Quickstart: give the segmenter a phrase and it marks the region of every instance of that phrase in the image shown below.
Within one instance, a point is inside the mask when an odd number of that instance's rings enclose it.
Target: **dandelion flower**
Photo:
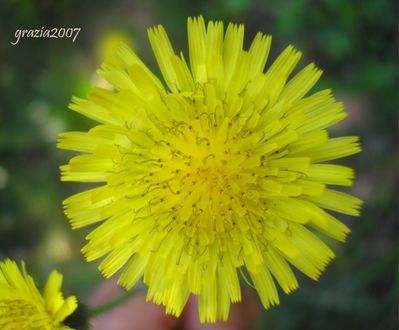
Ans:
[[[72,296],[64,299],[60,290],[62,282],[62,275],[55,270],[50,274],[42,294],[38,290],[32,277],[27,274],[24,262],[20,270],[15,262],[8,259],[0,262],[0,329],[55,330],[65,330],[70,328],[62,323],[66,317],[73,313],[77,306],[76,298]]]
[[[319,237],[317,231],[340,241],[345,239],[350,230],[332,215],[329,210],[355,216],[359,215],[360,200],[346,193],[334,190],[330,186],[351,186],[355,172],[350,167],[322,163],[360,152],[358,138],[353,136],[331,138],[326,129],[346,117],[342,104],[336,101],[329,89],[307,95],[322,73],[313,63],[308,65],[291,78],[291,74],[302,54],[289,45],[269,68],[264,70],[271,43],[271,37],[258,32],[248,50],[243,50],[244,25],[229,24],[225,33],[222,22],[210,22],[206,26],[202,17],[188,19],[189,65],[182,52],[176,55],[163,26],[148,29],[149,39],[164,80],[163,84],[134,53],[122,44],[101,67],[98,74],[115,87],[111,90],[94,87],[86,99],[74,97],[69,108],[100,123],[87,132],[67,132],[60,135],[58,147],[83,153],[70,159],[69,163],[61,167],[62,181],[101,182],[101,186],[78,193],[65,200],[65,211],[74,229],[97,224],[86,238],[89,242],[81,249],[88,261],[104,257],[99,267],[106,278],[122,269],[118,283],[129,290],[142,278],[148,288],[147,299],[166,306],[166,312],[179,316],[190,294],[198,295],[200,322],[214,322],[228,317],[230,304],[241,300],[239,273],[248,275],[265,308],[279,303],[276,282],[286,294],[299,287],[291,265],[316,280],[335,254]]]

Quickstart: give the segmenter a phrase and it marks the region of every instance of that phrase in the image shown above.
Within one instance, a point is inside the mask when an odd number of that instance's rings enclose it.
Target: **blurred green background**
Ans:
[[[84,240],[85,230],[72,232],[62,210],[61,201],[71,194],[85,188],[84,184],[60,183],[58,167],[72,155],[55,148],[57,133],[67,130],[87,130],[93,123],[66,108],[72,95],[84,97],[96,80],[95,71],[101,62],[101,54],[109,49],[113,36],[118,35],[125,39],[154,71],[158,72],[146,35],[146,28],[159,23],[165,26],[176,49],[186,50],[186,16],[203,14],[205,18],[245,23],[247,44],[258,30],[273,35],[272,59],[291,42],[304,53],[300,66],[314,60],[325,72],[317,88],[332,87],[337,98],[345,102],[349,117],[333,129],[333,135],[360,135],[364,152],[343,161],[357,169],[357,180],[351,192],[365,201],[361,218],[341,218],[353,230],[346,244],[331,243],[338,255],[317,284],[298,274],[301,288],[289,296],[281,295],[281,306],[262,312],[258,324],[258,329],[288,330],[293,329],[396,329],[398,325],[397,307],[398,285],[397,232],[397,111],[398,107],[397,26],[397,6],[395,1],[293,0],[226,0],[189,2],[181,0],[147,1],[6,1],[0,2],[0,259],[7,257],[25,260],[40,284],[54,267],[64,273],[66,291],[77,295],[81,301],[86,301],[92,290],[102,280],[95,263],[87,264],[79,252]],[[35,29],[43,27],[82,27],[74,44],[70,39],[22,39],[14,46],[14,34],[17,29]]]

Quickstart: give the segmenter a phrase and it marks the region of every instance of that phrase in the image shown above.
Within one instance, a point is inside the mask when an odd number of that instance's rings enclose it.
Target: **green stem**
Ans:
[[[132,297],[136,292],[133,290],[129,290],[131,291],[126,291],[121,294],[116,298],[113,300],[109,302],[89,310],[89,317],[95,317],[97,316],[105,313],[122,304]]]

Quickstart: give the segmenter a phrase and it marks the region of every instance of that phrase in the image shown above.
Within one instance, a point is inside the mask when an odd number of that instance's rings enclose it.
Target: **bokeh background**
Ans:
[[[62,210],[62,199],[85,188],[84,184],[60,183],[58,167],[72,155],[55,147],[58,132],[69,130],[87,130],[92,122],[67,109],[71,95],[84,96],[97,80],[95,73],[104,54],[110,50],[118,39],[125,40],[154,71],[158,72],[146,35],[146,28],[159,23],[165,25],[176,50],[186,50],[186,16],[202,14],[207,18],[245,23],[247,44],[258,30],[273,35],[272,60],[290,42],[303,51],[302,66],[313,60],[325,71],[317,89],[332,87],[337,98],[345,102],[349,117],[334,128],[332,135],[360,135],[364,152],[343,161],[357,169],[357,180],[351,192],[365,201],[361,218],[342,218],[352,231],[346,244],[330,242],[338,255],[317,284],[298,274],[302,287],[290,296],[281,295],[281,306],[260,313],[257,329],[287,330],[292,329],[396,329],[398,325],[397,308],[398,285],[397,224],[397,111],[398,107],[397,6],[395,1],[379,0],[285,0],[224,0],[210,1],[156,0],[138,1],[2,1],[0,7],[0,259],[7,257],[26,260],[38,283],[42,283],[52,268],[56,268],[65,274],[65,289],[84,302],[102,280],[95,263],[87,264],[79,253],[86,231],[72,232]],[[70,39],[21,39],[17,45],[13,46],[15,29],[35,29],[43,27],[82,27],[74,44]]]

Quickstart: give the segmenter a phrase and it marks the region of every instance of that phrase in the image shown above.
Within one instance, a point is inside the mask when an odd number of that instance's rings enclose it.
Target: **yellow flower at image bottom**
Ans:
[[[0,262],[0,329],[5,330],[65,330],[70,328],[62,323],[66,317],[72,314],[77,307],[77,302],[74,296],[64,299],[60,290],[62,282],[62,275],[55,270],[50,274],[42,294],[38,290],[32,277],[27,273],[23,262],[20,270],[14,261],[7,259]]]
[[[118,283],[129,290],[142,278],[148,287],[147,300],[166,306],[166,312],[179,316],[191,294],[198,295],[200,322],[213,322],[227,319],[231,304],[242,299],[238,273],[247,272],[265,308],[279,303],[276,282],[286,294],[299,287],[291,265],[316,280],[335,254],[320,238],[319,232],[342,242],[350,230],[332,215],[329,210],[355,216],[359,215],[361,200],[330,186],[351,186],[355,172],[351,168],[324,162],[351,155],[361,151],[357,136],[331,137],[326,129],[346,117],[342,104],[336,101],[329,89],[307,95],[322,73],[314,64],[309,64],[292,77],[292,73],[302,54],[290,46],[265,70],[272,37],[258,33],[247,50],[243,50],[244,25],[229,24],[225,32],[222,22],[209,22],[206,26],[202,17],[188,19],[188,60],[182,53],[176,54],[162,25],[149,29],[149,39],[165,83],[154,75],[128,47],[122,45],[104,63],[98,73],[112,85],[112,89],[93,87],[86,99],[74,97],[69,108],[99,123],[87,132],[68,132],[60,134],[58,148],[81,152],[61,167],[62,181],[99,182],[103,184],[72,196],[64,201],[65,211],[74,229],[97,224],[87,237],[88,243],[81,249],[88,261],[104,257],[99,267],[104,276],[109,277],[122,268]]]

